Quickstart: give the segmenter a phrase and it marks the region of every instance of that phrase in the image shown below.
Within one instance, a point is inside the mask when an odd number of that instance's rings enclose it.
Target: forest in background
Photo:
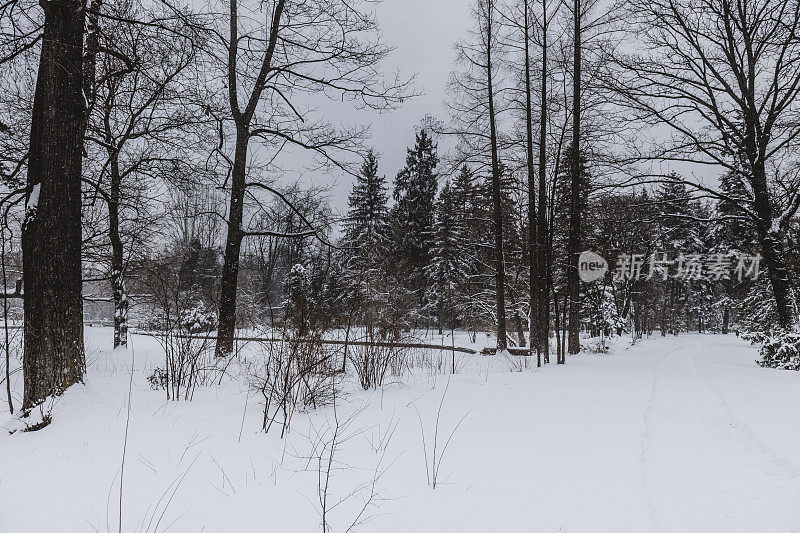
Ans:
[[[15,353],[8,324],[24,321],[25,410],[84,378],[83,311],[103,303],[115,329],[115,346],[126,346],[129,326],[176,338],[203,333],[219,359],[234,353],[236,331],[262,329],[291,340],[323,339],[334,330],[376,349],[362,352],[359,364],[374,366],[381,343],[403,344],[414,330],[493,332],[498,350],[526,346],[540,363],[563,363],[581,348],[581,335],[638,335],[741,331],[764,343],[764,364],[800,369],[800,337],[796,334],[800,189],[797,142],[800,137],[800,2],[786,0],[630,1],[478,0],[472,6],[473,29],[456,44],[459,56],[449,83],[449,117],[422,117],[414,146],[393,148],[407,151],[406,165],[393,179],[384,177],[364,124],[339,124],[325,117],[325,101],[383,113],[417,94],[410,75],[386,74],[380,66],[389,53],[368,2],[278,0],[186,6],[171,2],[78,0],[12,0],[1,5],[0,171],[4,188],[2,203],[6,385]],[[289,154],[302,154],[308,175],[355,178],[347,206],[333,205],[327,189],[286,182],[284,165]],[[590,249],[610,262],[607,276],[595,283],[580,282],[578,257]],[[643,275],[617,275],[617,257],[641,255]],[[686,270],[686,260],[712,257],[723,270]],[[735,272],[741,256],[760,259],[760,274]],[[455,149],[440,154],[436,145],[443,138],[455,138]]]

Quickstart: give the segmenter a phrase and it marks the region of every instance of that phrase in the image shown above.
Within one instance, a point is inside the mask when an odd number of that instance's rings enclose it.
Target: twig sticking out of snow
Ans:
[[[470,410],[462,416],[453,428],[447,438],[440,451],[438,448],[439,442],[439,432],[441,416],[446,395],[449,388],[450,380],[448,376],[448,380],[437,410],[434,426],[434,433],[432,447],[429,460],[428,447],[426,442],[425,429],[420,413],[415,407],[420,425],[425,463],[426,474],[428,485],[435,489],[439,481],[439,475],[442,461],[446,451],[455,433],[471,411]]]

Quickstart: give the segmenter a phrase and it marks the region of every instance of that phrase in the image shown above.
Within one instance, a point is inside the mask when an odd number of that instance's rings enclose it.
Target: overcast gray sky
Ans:
[[[390,183],[404,164],[406,153],[404,149],[414,143],[414,129],[427,114],[440,119],[447,119],[447,113],[443,104],[448,77],[453,68],[455,56],[453,44],[467,32],[469,25],[470,0],[385,0],[375,6],[386,43],[396,48],[384,65],[386,71],[391,72],[399,68],[406,77],[417,73],[415,87],[423,95],[407,100],[398,110],[383,114],[367,113],[356,113],[357,121],[372,124],[372,138],[371,143],[380,154],[380,172],[385,174]],[[346,200],[352,185],[352,179],[346,176],[338,175],[338,184],[332,192],[332,199],[337,209],[343,212],[346,208]],[[327,182],[331,177],[318,175],[306,177],[312,181],[323,179]],[[341,117],[344,122],[352,122],[351,117]]]

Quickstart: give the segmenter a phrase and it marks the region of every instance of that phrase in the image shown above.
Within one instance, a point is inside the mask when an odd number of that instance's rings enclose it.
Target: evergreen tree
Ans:
[[[451,185],[455,225],[461,232],[462,256],[467,267],[466,276],[458,295],[461,302],[460,313],[462,324],[465,328],[473,332],[485,325],[485,311],[481,301],[483,288],[486,283],[484,278],[487,273],[485,267],[491,259],[488,254],[491,249],[490,237],[490,222],[484,200],[486,191],[477,183],[474,173],[464,164]]]
[[[395,182],[394,199],[396,203],[393,212],[394,234],[394,251],[397,268],[407,282],[408,289],[416,294],[420,305],[423,301],[425,286],[425,270],[430,263],[433,234],[435,197],[438,186],[438,175],[436,171],[438,163],[437,148],[427,131],[423,129],[417,134],[414,147],[407,152],[406,165],[398,174]]]
[[[760,249],[756,228],[751,219],[744,214],[739,206],[748,202],[748,194],[741,177],[741,173],[730,171],[720,177],[720,189],[727,199],[717,201],[714,210],[718,220],[713,229],[713,253],[725,253],[734,261],[738,254],[756,254]],[[735,316],[736,327],[745,331],[769,331],[778,319],[770,286],[763,280],[739,280],[735,279],[720,280],[721,295],[719,303],[725,315],[723,332],[727,333],[732,311]],[[792,250],[791,245],[786,252]]]
[[[356,261],[368,261],[371,265],[380,262],[387,252],[389,233],[389,220],[387,204],[388,195],[385,177],[379,176],[378,171],[378,159],[373,151],[368,151],[348,200],[349,211],[345,223],[345,239],[348,247],[354,248],[350,258]]]
[[[655,244],[656,251],[666,253],[674,260],[680,260],[681,255],[685,260],[691,260],[693,256],[707,253],[712,249],[708,223],[704,222],[710,215],[705,205],[693,198],[693,192],[675,176],[676,180],[662,184],[654,195],[655,211],[654,227],[659,237]],[[661,315],[660,320],[662,329],[672,330],[701,331],[716,327],[722,317],[716,308],[714,292],[718,283],[710,281],[701,276],[700,279],[670,279],[656,282],[662,288]],[[645,307],[652,309],[657,308],[658,303],[654,301]],[[675,264],[673,271],[678,270]]]
[[[291,268],[287,278],[286,287],[286,298],[285,305],[287,321],[296,332],[298,337],[304,336],[308,329],[308,319],[309,309],[310,283],[308,271],[304,265],[297,263]]]
[[[463,301],[464,289],[470,273],[470,263],[466,252],[467,244],[465,237],[464,216],[459,210],[456,202],[458,198],[448,180],[440,193],[436,206],[436,214],[433,245],[431,251],[431,262],[425,270],[428,279],[426,295],[426,307],[431,315],[435,316],[440,331],[445,327],[451,329],[455,328],[461,316],[460,308]]]
[[[585,237],[585,224],[578,224],[579,234],[570,235],[570,217],[573,211],[572,199],[578,201],[577,210],[582,212],[586,210],[592,178],[586,164],[586,158],[584,153],[579,154],[580,167],[577,182],[581,188],[573,199],[573,167],[575,163],[571,144],[564,152],[568,156],[560,158],[554,183],[553,228],[553,244],[552,287],[555,301],[554,312],[557,305],[561,316],[554,318],[560,322],[562,329],[577,327],[577,318],[570,307],[568,297],[578,300],[570,291],[570,271],[576,250],[580,253]],[[565,363],[564,350],[562,351],[563,337],[557,345],[557,363],[561,364]],[[573,335],[572,349],[576,348]],[[582,287],[578,284],[579,292]]]
[[[378,175],[378,159],[373,151],[368,151],[349,198],[349,209],[345,224],[345,291],[352,310],[361,310],[363,321],[369,328],[374,324],[380,307],[385,302],[386,290],[385,275],[389,241],[389,216],[387,204],[388,196],[385,177]]]

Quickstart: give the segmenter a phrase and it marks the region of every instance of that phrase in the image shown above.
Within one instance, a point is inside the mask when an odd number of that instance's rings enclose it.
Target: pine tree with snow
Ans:
[[[481,187],[477,178],[467,165],[463,165],[450,186],[454,215],[454,223],[461,233],[461,253],[467,267],[466,276],[460,289],[458,296],[461,301],[459,313],[462,327],[474,332],[485,325],[485,308],[482,301],[484,290],[486,272],[482,272],[480,267],[491,259],[487,254],[491,247],[490,221],[484,205]]]
[[[438,175],[436,171],[438,163],[437,147],[425,129],[417,133],[414,147],[407,150],[406,165],[398,174],[396,178],[394,193],[395,206],[392,213],[394,234],[393,251],[396,261],[396,265],[403,279],[407,280],[409,290],[415,293],[421,305],[425,289],[425,269],[430,265],[434,220],[434,205],[438,184]]]
[[[436,215],[434,227],[434,238],[431,250],[431,261],[425,272],[428,279],[426,295],[426,308],[429,314],[435,317],[440,330],[446,327],[450,329],[455,328],[461,315],[460,308],[464,300],[466,283],[470,274],[470,264],[466,250],[467,246],[464,223],[465,218],[456,203],[457,198],[448,180],[441,191],[436,206]]]
[[[298,337],[302,337],[308,331],[308,319],[310,288],[310,281],[306,267],[299,263],[293,265],[289,272],[286,284],[286,299],[285,304],[286,320],[294,329],[297,333]]]
[[[387,260],[390,234],[389,213],[387,205],[388,191],[385,177],[378,174],[378,159],[374,151],[368,151],[349,197],[349,208],[345,223],[344,239],[345,257],[345,290],[350,308],[361,311],[363,322],[370,328],[375,322],[378,311],[385,299]]]
[[[366,261],[372,264],[382,261],[387,251],[389,236],[389,217],[387,203],[388,197],[386,179],[378,174],[378,159],[374,151],[368,151],[348,200],[349,209],[345,222],[345,240],[348,247],[355,249],[350,257],[351,261]]]
[[[495,327],[496,274],[494,256],[495,247],[494,236],[494,216],[491,175],[474,175],[465,165],[451,183],[451,193],[454,198],[456,217],[460,219],[463,229],[464,253],[470,263],[468,284],[464,291],[469,295],[470,303],[463,303],[464,320],[475,326],[486,327]],[[522,213],[518,184],[513,175],[504,164],[500,161],[500,199],[503,230],[504,286],[507,308],[507,330],[515,332],[521,344],[524,337],[521,314],[523,299],[518,296],[528,289],[514,285],[514,281],[523,279],[518,273],[523,253],[522,227],[519,217]]]

